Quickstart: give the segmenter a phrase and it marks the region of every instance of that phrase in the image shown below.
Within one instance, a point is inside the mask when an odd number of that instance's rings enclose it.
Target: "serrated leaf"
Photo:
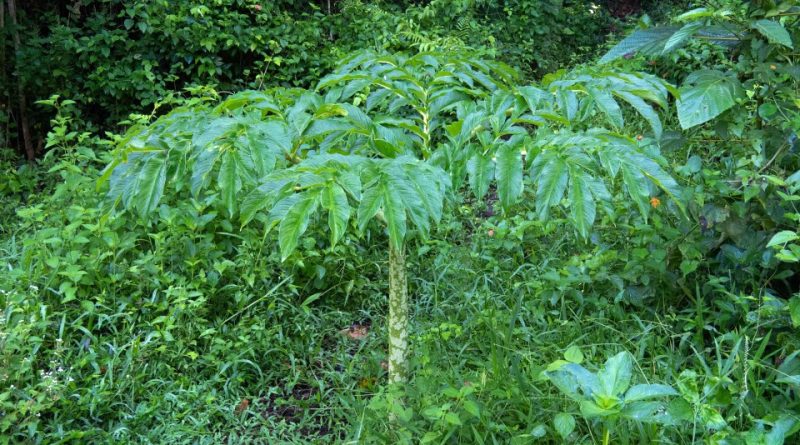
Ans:
[[[704,70],[695,72],[688,76],[683,86],[679,89],[680,98],[677,102],[678,117],[682,128],[687,129],[704,123],[718,116],[735,105],[737,100],[743,97],[743,90],[739,82],[735,77],[726,75],[716,70]]]
[[[564,439],[565,439],[574,431],[576,424],[574,417],[570,414],[566,413],[557,413],[553,421],[556,432]]]
[[[497,186],[498,196],[503,207],[506,209],[510,208],[519,198],[522,192],[523,182],[523,170],[521,150],[518,146],[511,144],[504,144],[497,150],[495,172]]]
[[[782,24],[773,20],[763,19],[755,22],[752,26],[760,33],[767,38],[770,42],[779,44],[793,49],[793,44],[791,36],[788,31],[784,28]]]
[[[295,196],[299,196],[280,221],[278,238],[282,261],[286,260],[296,248],[300,237],[307,229],[311,215],[315,212],[319,202],[319,191],[309,191]]]

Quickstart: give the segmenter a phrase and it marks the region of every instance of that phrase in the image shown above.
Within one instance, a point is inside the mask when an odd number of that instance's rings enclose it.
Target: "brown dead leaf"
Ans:
[[[235,414],[239,414],[246,410],[249,406],[250,402],[248,399],[243,399],[237,406],[235,409]]]

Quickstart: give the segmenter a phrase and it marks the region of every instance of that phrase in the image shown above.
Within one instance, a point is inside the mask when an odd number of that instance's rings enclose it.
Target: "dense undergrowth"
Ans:
[[[0,170],[0,443],[630,443],[791,444],[800,428],[800,300],[797,277],[800,182],[797,133],[800,124],[797,59],[799,5],[794,2],[712,2],[655,26],[644,20],[598,62],[582,64],[532,84],[504,70],[490,89],[473,71],[434,87],[422,73],[414,80],[428,88],[462,88],[440,109],[426,101],[391,103],[375,91],[400,87],[367,78],[351,62],[323,80],[317,91],[269,89],[234,97],[205,86],[165,100],[152,115],[131,115],[124,134],[89,132],[77,103],[56,96],[40,103],[53,113],[44,156],[34,167],[3,151]],[[348,214],[343,227],[326,213],[305,216],[311,223],[292,237],[283,225],[268,234],[269,210],[243,225],[239,207],[264,178],[246,176],[252,165],[240,159],[233,177],[212,162],[202,187],[187,176],[205,147],[193,133],[214,132],[215,123],[254,118],[265,122],[309,125],[290,138],[295,156],[275,155],[275,171],[300,167],[341,140],[350,151],[334,154],[393,160],[396,152],[427,159],[454,181],[439,222],[423,237],[422,218],[410,212],[405,245],[410,296],[410,379],[402,393],[387,384],[387,243],[394,224],[388,212],[358,230]],[[540,184],[557,176],[535,161],[577,147],[621,168],[617,175],[578,159],[607,186],[607,200],[595,185],[591,207],[577,198],[571,170],[559,194]],[[597,91],[598,82],[645,70],[677,87],[661,98],[656,82],[610,99]],[[600,126],[619,132],[641,171],[593,150]],[[489,140],[479,135],[493,124],[467,131],[467,118],[522,128]],[[220,146],[234,140],[239,154],[259,145],[225,129],[211,137]],[[163,165],[170,178],[157,190],[158,169],[147,176],[137,165]],[[381,131],[362,133],[344,119],[353,116]],[[532,101],[534,85],[560,99]],[[300,178],[300,190],[273,190],[298,196],[316,182]],[[429,63],[454,60],[445,52],[420,57]],[[118,165],[131,165],[130,173],[111,174]],[[678,182],[666,185],[661,168]],[[274,136],[266,146],[285,146]],[[503,148],[514,142],[512,160]],[[194,120],[179,120],[187,109]]]

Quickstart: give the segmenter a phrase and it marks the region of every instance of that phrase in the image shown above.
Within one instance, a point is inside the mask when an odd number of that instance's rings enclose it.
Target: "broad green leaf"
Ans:
[[[218,184],[221,193],[222,203],[226,210],[229,217],[233,217],[236,211],[239,190],[240,192],[242,185],[240,173],[237,168],[238,160],[238,154],[232,150],[228,150],[222,156],[222,160],[218,176]]]
[[[622,416],[628,419],[644,422],[654,423],[658,419],[655,415],[659,409],[664,408],[664,404],[660,402],[652,402],[654,401],[647,402],[639,401],[641,402],[626,403],[621,412]]]
[[[793,42],[790,33],[784,28],[782,24],[773,20],[763,19],[755,22],[752,26],[760,33],[767,38],[770,42],[779,44],[793,49]]]
[[[221,152],[217,146],[207,146],[200,149],[200,154],[194,159],[191,180],[191,191],[196,196],[206,187],[211,177],[211,172],[220,157]]]
[[[678,117],[682,128],[687,129],[709,121],[735,105],[737,100],[743,97],[743,90],[739,82],[736,78],[714,70],[704,70],[695,72],[688,76],[683,86],[679,89],[680,98],[677,102]]]
[[[564,358],[569,362],[578,364],[582,363],[584,357],[579,347],[573,345],[568,348],[564,353]]]
[[[444,418],[447,422],[448,423],[452,425],[462,425],[462,423],[459,417],[456,413],[452,412],[447,412],[444,417]]]
[[[786,244],[786,243],[800,239],[800,237],[796,232],[787,230],[779,232],[772,237],[768,243],[767,247],[777,246]]]
[[[498,196],[503,207],[506,209],[510,208],[518,199],[522,193],[523,181],[523,169],[521,152],[519,147],[513,144],[504,144],[497,150],[495,175],[497,179]]]
[[[492,180],[494,176],[495,166],[490,156],[479,153],[475,153],[469,160],[466,167],[469,181],[470,188],[478,199],[482,199],[488,191]]]
[[[149,158],[144,165],[139,176],[138,186],[141,187],[135,193],[132,203],[139,212],[140,216],[145,217],[155,209],[163,195],[166,181],[166,173],[167,167],[164,158],[154,156]]]
[[[296,248],[300,237],[307,229],[311,215],[314,213],[318,205],[320,196],[319,191],[309,191],[298,195],[298,199],[286,213],[284,218],[280,222],[278,238],[282,261],[286,260]]]
[[[346,231],[348,222],[350,217],[350,208],[346,193],[342,187],[334,183],[328,183],[321,195],[321,203],[323,208],[327,210],[328,214],[328,223],[330,231],[330,238],[331,246],[334,246],[341,238]]]
[[[574,417],[570,414],[566,413],[557,413],[553,421],[556,432],[564,439],[565,439],[574,431],[576,424]]]
[[[661,384],[641,384],[631,387],[625,395],[625,403],[655,398],[678,395],[678,392],[670,386]]]
[[[569,192],[568,196],[570,203],[570,211],[571,221],[575,226],[579,233],[584,239],[588,238],[590,230],[594,222],[596,215],[596,208],[594,199],[589,186],[591,179],[586,172],[583,171],[578,167],[571,168]]]
[[[603,395],[611,397],[614,396],[622,396],[628,388],[632,375],[632,360],[629,352],[621,352],[607,360],[603,369],[599,372],[597,376]]]

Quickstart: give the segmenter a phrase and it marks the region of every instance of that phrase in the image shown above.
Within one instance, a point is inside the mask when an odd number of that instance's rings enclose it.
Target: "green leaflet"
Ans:
[[[744,92],[738,80],[734,77],[715,70],[704,70],[695,72],[688,76],[680,90],[680,98],[677,102],[678,117],[682,128],[687,129],[704,123],[716,117],[736,104],[737,99],[743,98]]]
[[[639,208],[641,214],[646,219],[649,213],[648,210],[648,202],[649,194],[645,186],[645,177],[636,167],[627,163],[623,163],[619,166],[622,172],[622,178],[630,196]]]
[[[674,203],[685,213],[685,207],[681,198],[681,191],[679,186],[675,180],[666,173],[658,163],[642,154],[636,153],[632,153],[627,156],[631,163],[640,169],[641,173],[669,196]]]
[[[276,197],[280,194],[281,190],[290,182],[290,178],[285,175],[281,175],[284,177],[273,178],[268,180],[258,187],[250,192],[244,199],[240,207],[240,220],[242,227],[250,222],[258,212],[263,210],[275,201]]]
[[[779,44],[793,49],[793,44],[791,36],[787,30],[778,22],[773,20],[763,19],[755,22],[752,26],[760,33],[767,38],[770,42]]]
[[[634,32],[608,51],[599,61],[600,64],[605,64],[622,57],[640,52],[644,54],[649,54],[660,53],[663,49],[665,44],[669,39],[679,28],[674,26],[668,26],[664,27],[656,27],[634,31]]]
[[[570,202],[570,212],[573,222],[579,233],[584,239],[588,238],[590,230],[594,222],[596,215],[596,208],[594,199],[590,187],[591,179],[587,173],[578,167],[574,167],[570,166],[570,185],[568,197]]]
[[[332,246],[338,242],[346,231],[348,222],[350,217],[350,208],[345,190],[340,186],[334,183],[328,183],[321,195],[321,203],[323,208],[327,210],[328,214],[328,223],[331,237],[330,241]]]
[[[222,160],[218,175],[218,187],[220,188],[222,203],[226,210],[229,217],[233,217],[237,208],[238,194],[242,187],[242,180],[237,166],[240,164],[239,156],[237,152],[233,150],[228,150],[222,156]]]
[[[399,190],[385,183],[381,185],[383,197],[383,202],[384,216],[386,220],[390,241],[397,250],[402,249],[406,231],[406,209],[401,195]]]
[[[523,186],[523,171],[522,158],[520,147],[514,144],[507,143],[500,146],[496,155],[497,160],[496,165],[495,175],[497,179],[497,186],[498,196],[504,209],[509,209],[519,198],[522,192]]]
[[[665,54],[679,48],[698,31],[703,27],[702,22],[693,22],[685,25],[669,38],[665,44],[662,54]]]
[[[468,161],[466,167],[468,175],[470,188],[478,199],[482,199],[488,191],[489,187],[494,176],[495,167],[490,156],[476,152]]]
[[[627,91],[618,91],[616,94],[631,105],[650,125],[656,139],[660,139],[662,132],[662,126],[660,118],[652,106],[651,106],[641,98]]]
[[[300,237],[307,229],[311,215],[315,212],[319,202],[320,194],[319,189],[296,195],[300,196],[293,204],[286,213],[280,223],[278,238],[282,261],[286,260],[296,248]]]
[[[554,153],[541,153],[537,159],[542,161],[541,167],[537,169],[537,162],[534,162],[535,171],[533,181],[538,183],[536,194],[536,209],[540,219],[545,220],[548,216],[550,207],[557,205],[563,197],[568,183],[569,173],[567,165],[563,158]]]
[[[589,88],[588,91],[600,111],[604,113],[612,125],[617,129],[621,129],[624,125],[624,120],[621,108],[610,92],[593,88]]]
[[[383,204],[383,196],[381,188],[374,184],[373,186],[368,188],[363,192],[360,204],[357,211],[357,223],[359,230],[363,232],[369,222],[378,212]]]
[[[205,188],[210,180],[211,176],[211,171],[217,162],[220,156],[220,149],[215,145],[201,148],[200,154],[194,159],[192,171],[191,184],[191,190],[194,195],[198,196],[201,190]]]
[[[132,201],[133,206],[138,210],[140,215],[144,218],[155,209],[163,195],[166,179],[166,172],[167,166],[164,158],[154,156],[149,158],[144,165],[136,181],[138,188]]]

